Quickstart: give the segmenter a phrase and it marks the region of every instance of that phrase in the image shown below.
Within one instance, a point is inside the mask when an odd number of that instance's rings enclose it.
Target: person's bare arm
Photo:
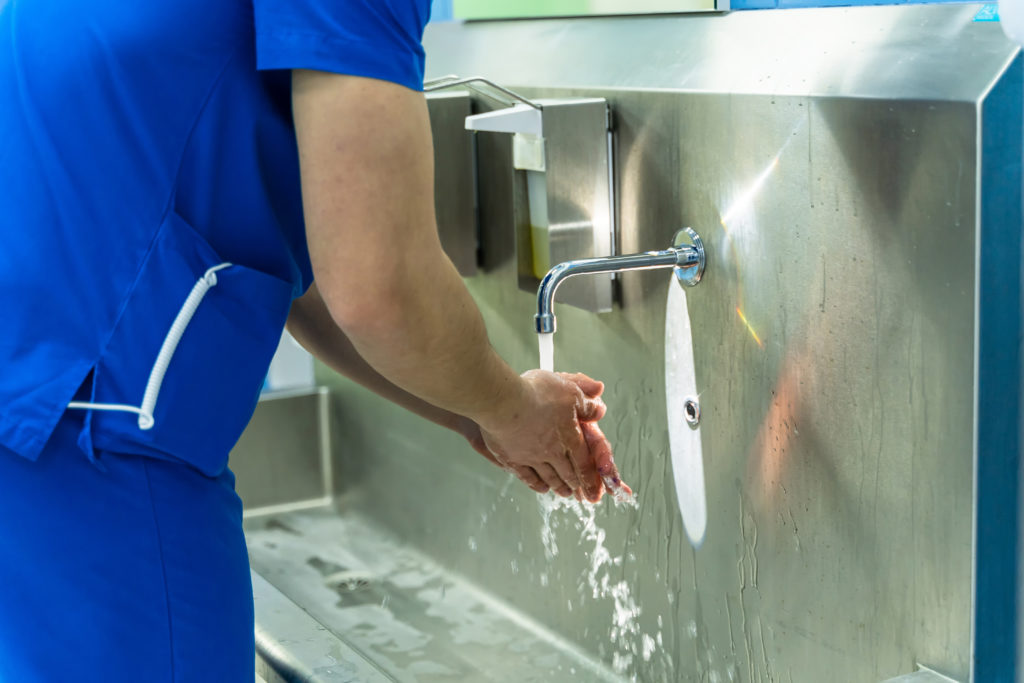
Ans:
[[[499,464],[486,447],[479,428],[471,419],[433,405],[413,395],[389,381],[365,361],[342,330],[335,323],[321,297],[315,282],[304,296],[293,302],[287,324],[288,330],[297,341],[312,354],[337,372],[385,398],[422,417],[463,436],[475,450],[495,464]]]
[[[293,302],[287,323],[288,330],[297,341],[312,354],[337,372],[409,411],[463,436],[475,450],[496,465],[502,466],[485,445],[480,427],[471,419],[428,403],[390,382],[364,360],[341,329],[335,324],[314,282],[305,295]],[[572,375],[560,373],[562,377],[577,384],[588,398],[599,398],[604,388],[603,384],[581,374]],[[601,462],[599,454],[592,448],[596,461]],[[589,435],[584,422],[584,436]],[[603,413],[594,416],[600,418]]]
[[[601,483],[577,419],[591,419],[601,410],[599,402],[586,398],[578,386],[554,374],[535,371],[519,376],[490,347],[480,313],[446,254],[442,251],[434,222],[432,150],[429,123],[423,94],[383,81],[315,72],[293,72],[293,108],[299,148],[307,238],[319,292],[331,315],[363,360],[394,384],[430,404],[469,418],[480,425],[489,450],[537,491],[549,486],[564,495],[581,486],[592,501],[600,497]]]

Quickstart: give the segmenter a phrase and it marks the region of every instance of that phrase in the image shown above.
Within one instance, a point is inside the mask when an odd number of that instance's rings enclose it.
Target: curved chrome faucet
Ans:
[[[553,311],[554,297],[559,285],[566,279],[578,275],[674,267],[676,279],[683,285],[694,286],[700,282],[707,261],[702,239],[690,228],[684,228],[676,233],[673,247],[662,251],[654,251],[628,255],[574,260],[561,263],[553,267],[544,277],[538,290],[538,312],[535,317],[536,332],[543,334],[555,333],[556,321]]]

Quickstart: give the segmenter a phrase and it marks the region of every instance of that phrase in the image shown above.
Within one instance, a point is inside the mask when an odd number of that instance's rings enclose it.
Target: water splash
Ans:
[[[588,554],[590,561],[579,587],[581,597],[587,593],[594,599],[612,600],[610,623],[609,643],[614,649],[611,654],[612,666],[616,673],[623,674],[633,666],[638,657],[648,662],[656,650],[661,637],[660,631],[656,638],[641,632],[639,621],[641,609],[628,582],[622,577],[623,555],[613,556],[606,545],[606,531],[597,524],[596,505],[549,494],[538,497],[542,522],[541,539],[548,561],[552,560],[558,553],[555,530],[565,521],[579,533],[581,542],[593,545]],[[633,499],[630,504],[637,506]]]
[[[635,493],[625,487],[621,481],[611,475],[603,475],[602,479],[607,491],[612,497],[617,508],[623,505],[635,509],[639,509],[639,505]]]

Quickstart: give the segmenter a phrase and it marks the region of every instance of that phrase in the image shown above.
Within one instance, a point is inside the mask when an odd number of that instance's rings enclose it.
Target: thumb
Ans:
[[[593,379],[582,373],[559,373],[563,378],[576,384],[583,392],[587,396],[593,398],[597,398],[603,393],[604,387],[604,383],[598,380]]]
[[[607,409],[602,399],[597,397],[581,396],[577,399],[577,417],[582,422],[595,422],[603,418]]]

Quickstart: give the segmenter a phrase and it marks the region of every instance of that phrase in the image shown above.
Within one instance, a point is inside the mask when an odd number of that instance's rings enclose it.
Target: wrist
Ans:
[[[524,415],[528,401],[530,389],[528,382],[523,378],[510,370],[497,387],[490,400],[469,417],[483,430],[492,434],[508,428],[511,423],[517,422]]]

